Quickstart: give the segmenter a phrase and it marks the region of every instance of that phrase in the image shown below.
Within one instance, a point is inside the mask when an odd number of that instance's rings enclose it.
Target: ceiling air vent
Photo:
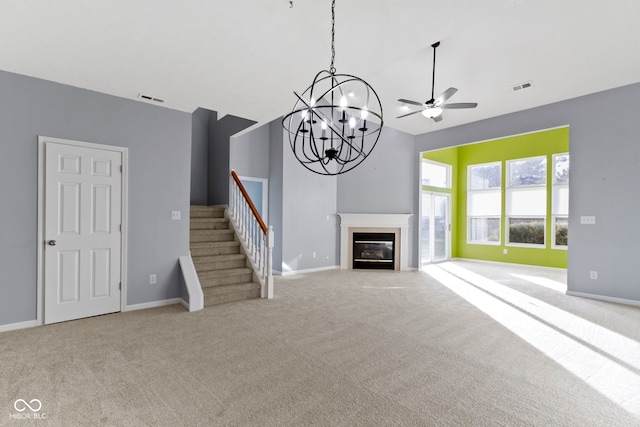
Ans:
[[[533,83],[532,81],[528,81],[528,82],[521,83],[513,86],[512,87],[513,92],[516,92],[533,87]]]
[[[160,103],[164,103],[165,101],[162,99],[142,94],[138,94],[138,97],[148,101],[151,101]]]

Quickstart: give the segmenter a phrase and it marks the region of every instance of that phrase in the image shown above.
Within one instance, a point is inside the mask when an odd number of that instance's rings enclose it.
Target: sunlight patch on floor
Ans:
[[[639,343],[579,317],[571,314],[451,263],[427,266],[424,271],[432,277],[501,324],[625,410],[640,418],[640,372]]]
[[[483,276],[451,263],[441,266],[449,272],[479,288],[488,292],[543,321],[548,323],[594,347],[627,364],[640,371],[640,343],[608,329],[521,292],[502,285]]]
[[[525,280],[530,282],[561,293],[566,293],[567,289],[567,284],[563,283],[546,278],[537,276],[525,275],[512,273],[512,275],[520,279]]]

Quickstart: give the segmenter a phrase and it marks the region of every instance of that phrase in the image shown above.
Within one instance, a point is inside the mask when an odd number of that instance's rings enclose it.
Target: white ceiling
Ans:
[[[640,81],[640,0],[336,0],[336,72],[361,76],[377,91],[383,105],[385,125],[416,135]],[[265,123],[286,114],[294,105],[293,91],[303,92],[317,72],[330,66],[331,0],[294,0],[291,8],[289,0],[98,0],[0,0],[0,69],[132,99],[141,94],[163,99],[165,107],[190,112],[201,107]],[[396,116],[406,113],[396,100],[401,97],[424,102],[430,98],[432,52],[431,43],[442,41],[437,53],[436,95],[452,85],[460,90],[450,102],[479,102],[475,110],[448,110],[439,124],[418,115],[398,120]],[[512,85],[533,80],[534,88],[513,93]]]

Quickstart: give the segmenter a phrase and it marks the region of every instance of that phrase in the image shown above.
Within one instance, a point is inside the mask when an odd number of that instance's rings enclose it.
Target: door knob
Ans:
[[[55,246],[57,244],[56,240],[49,240],[48,243],[51,246]]]

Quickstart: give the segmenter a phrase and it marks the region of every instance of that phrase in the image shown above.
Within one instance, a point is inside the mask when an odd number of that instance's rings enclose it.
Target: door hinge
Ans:
[[[119,168],[120,169],[120,173],[124,172],[123,171],[123,167],[121,164]]]
[[[122,290],[122,284],[120,281],[119,286],[119,290]]]
[[[122,224],[120,224],[119,227],[119,231],[122,232]]]

